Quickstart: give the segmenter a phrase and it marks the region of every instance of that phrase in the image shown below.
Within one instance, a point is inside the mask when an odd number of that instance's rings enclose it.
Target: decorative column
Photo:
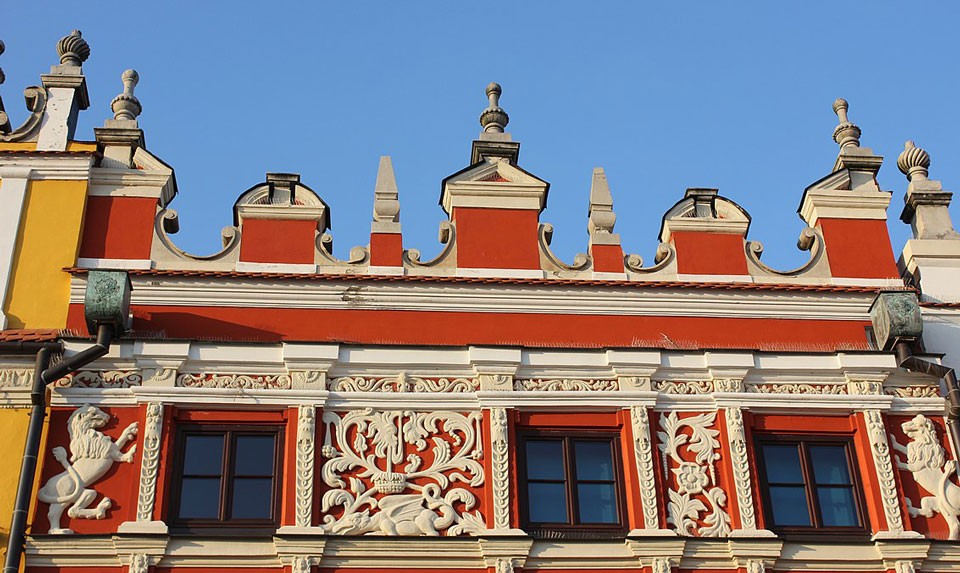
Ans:
[[[730,457],[730,462],[732,467],[740,520],[740,528],[731,534],[744,534],[755,536],[773,536],[772,532],[757,529],[748,455],[748,449],[745,434],[742,409],[738,407],[724,408]]]
[[[634,534],[649,534],[651,530],[660,531],[658,504],[655,483],[654,462],[648,412],[646,406],[631,406],[631,424],[633,436],[635,462],[639,479],[640,499],[644,522],[643,531],[630,532]]]
[[[905,530],[902,515],[900,509],[900,501],[896,486],[895,473],[893,469],[882,413],[878,410],[867,410],[863,413],[875,469],[875,473],[880,492],[887,529],[876,534],[875,538],[920,537],[919,533]]]
[[[492,473],[491,480],[493,492],[493,530],[504,531],[510,529],[510,520],[509,461],[509,430],[506,409],[501,407],[490,408],[491,446],[491,465]]]
[[[311,526],[314,495],[314,476],[316,417],[315,407],[311,405],[300,405],[298,413],[298,423],[296,457],[296,499],[295,526],[299,528],[307,528]]]
[[[153,520],[156,496],[164,413],[164,407],[162,403],[152,402],[147,404],[145,425],[142,435],[142,454],[137,502],[136,521],[122,523],[117,530],[122,533],[146,533],[167,534],[167,525],[162,521]],[[135,570],[131,563],[131,571]]]

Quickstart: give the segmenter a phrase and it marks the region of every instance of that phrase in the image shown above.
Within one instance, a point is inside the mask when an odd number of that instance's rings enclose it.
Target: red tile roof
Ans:
[[[60,337],[62,331],[59,329],[12,329],[8,330],[0,330],[0,342],[46,342],[53,341]]]
[[[138,269],[126,271],[133,276],[282,280],[383,282],[408,282],[506,285],[562,286],[573,287],[592,286],[631,288],[665,288],[764,291],[826,292],[843,293],[875,293],[881,290],[896,290],[889,287],[868,286],[765,283],[671,281],[632,281],[485,277],[394,275],[375,275],[282,273],[191,270]],[[73,274],[86,274],[90,269],[71,267],[63,270]],[[915,290],[904,286],[902,290]]]

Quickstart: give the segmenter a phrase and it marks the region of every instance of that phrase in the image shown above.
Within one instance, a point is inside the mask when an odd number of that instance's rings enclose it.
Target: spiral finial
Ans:
[[[859,139],[861,134],[860,128],[848,120],[847,112],[849,105],[845,99],[841,98],[837,98],[834,102],[832,108],[837,115],[839,120],[839,125],[834,129],[833,138],[840,146],[841,150],[849,146],[856,147],[860,145]]]
[[[906,175],[908,181],[921,180],[926,180],[928,177],[928,169],[930,165],[930,155],[924,150],[915,146],[914,142],[907,140],[904,145],[904,151],[898,156],[897,165],[900,171]]]
[[[498,83],[492,82],[487,87],[485,91],[489,101],[489,105],[482,113],[480,117],[480,122],[483,127],[484,132],[503,133],[505,128],[509,121],[509,117],[505,111],[499,106],[499,98],[502,92],[502,88]]]
[[[67,65],[77,67],[81,67],[83,63],[89,58],[90,52],[90,48],[86,41],[82,39],[82,35],[80,30],[73,30],[70,34],[60,39],[57,45],[57,50],[60,57],[60,61],[61,65]]]
[[[119,120],[136,120],[142,110],[142,106],[134,94],[134,90],[139,81],[139,75],[134,69],[128,69],[122,74],[123,92],[115,97],[111,103],[111,108],[114,113],[114,119]]]

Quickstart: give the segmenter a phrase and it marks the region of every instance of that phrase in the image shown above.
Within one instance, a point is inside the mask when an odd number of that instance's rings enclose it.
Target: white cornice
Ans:
[[[45,155],[41,156],[12,154],[0,154],[0,169],[7,167],[13,167],[30,169],[30,180],[88,180],[95,160],[93,154],[61,155]]]
[[[853,219],[886,220],[886,211],[891,199],[891,193],[882,191],[828,190],[811,190],[807,191],[804,195],[800,210],[801,217],[811,226],[815,226],[819,219]]]
[[[868,309],[874,297],[872,293],[826,293],[783,291],[734,291],[655,288],[615,289],[586,286],[489,285],[380,283],[358,285],[348,281],[341,283],[332,281],[292,283],[281,281],[236,279],[228,282],[215,279],[148,276],[133,276],[133,305],[305,309],[361,309],[451,312],[563,314],[575,315],[594,314],[676,317],[775,318],[822,320],[869,320]],[[72,281],[70,303],[83,304],[86,279],[78,274]]]

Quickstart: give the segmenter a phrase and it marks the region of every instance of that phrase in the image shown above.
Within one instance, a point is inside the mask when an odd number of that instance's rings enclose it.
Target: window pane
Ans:
[[[823,526],[859,526],[859,522],[854,501],[852,487],[819,487],[817,491]]]
[[[567,523],[566,494],[564,484],[542,483],[528,483],[528,505],[530,521],[536,523]]]
[[[580,523],[586,524],[591,523],[602,523],[607,524],[619,522],[617,512],[615,488],[613,484],[578,484],[578,506]]]
[[[222,471],[224,435],[187,435],[185,440],[184,463],[184,475],[220,476]]]
[[[774,522],[776,526],[810,526],[811,522],[808,509],[805,488],[801,486],[774,486],[769,488],[769,495],[771,503]]]
[[[819,485],[832,484],[847,485],[851,484],[845,447],[841,445],[817,445],[808,447],[814,471],[815,482]]]
[[[768,482],[776,483],[804,484],[800,460],[799,449],[796,444],[763,444],[763,458]]]
[[[241,435],[236,437],[236,443],[234,469],[234,475],[245,475],[266,476],[273,475],[275,437],[259,435]]]
[[[221,482],[220,478],[182,478],[180,504],[178,515],[180,519],[198,518],[219,519],[219,511]]]
[[[564,476],[562,442],[558,441],[536,440],[526,441],[527,478],[532,480],[539,479],[548,479],[563,480]]]
[[[233,482],[231,517],[235,518],[256,519],[271,519],[271,503],[273,491],[273,480],[269,478],[236,478]]]
[[[577,480],[614,480],[614,473],[610,442],[588,441],[575,441],[574,446]]]

